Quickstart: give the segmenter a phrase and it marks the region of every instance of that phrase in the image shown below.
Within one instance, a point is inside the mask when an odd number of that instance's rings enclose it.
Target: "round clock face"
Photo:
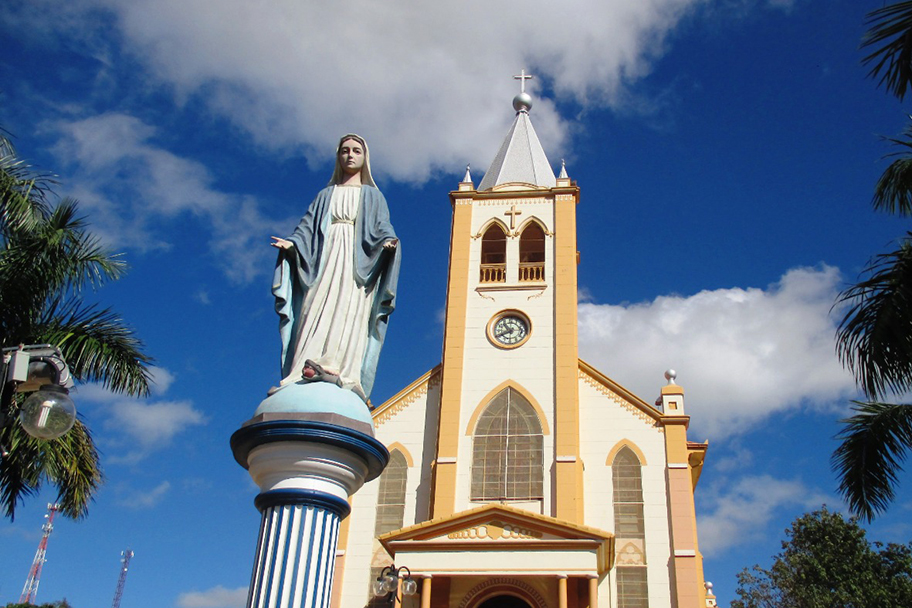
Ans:
[[[494,318],[489,326],[489,337],[493,340],[496,345],[511,348],[517,347],[524,343],[529,334],[530,326],[527,318],[519,313],[510,311],[510,312],[501,313]]]

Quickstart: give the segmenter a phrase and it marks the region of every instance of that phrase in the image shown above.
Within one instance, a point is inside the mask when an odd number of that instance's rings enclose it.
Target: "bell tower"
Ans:
[[[573,523],[583,523],[583,464],[580,458],[577,315],[577,277],[576,208],[580,193],[563,168],[556,178],[531,122],[532,97],[523,90],[530,75],[520,74],[521,91],[512,102],[517,115],[498,153],[476,189],[469,171],[450,197],[453,210],[436,460],[432,464],[433,490],[433,518],[444,517],[486,502],[505,502]],[[481,478],[477,443],[471,442],[483,411],[506,389],[534,410],[541,435],[540,447],[509,451],[498,457],[508,459],[531,458],[530,470],[538,466],[541,477],[512,494],[509,486],[501,497],[486,489],[493,480]]]

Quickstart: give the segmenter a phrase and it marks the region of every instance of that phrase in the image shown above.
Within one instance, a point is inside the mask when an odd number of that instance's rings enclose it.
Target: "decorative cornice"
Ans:
[[[504,524],[502,522],[494,521],[488,524],[484,524],[449,533],[446,538],[457,540],[482,540],[487,539],[491,540],[512,539],[540,539],[544,535],[539,531],[533,530],[514,525]]]
[[[397,394],[375,409],[372,414],[375,427],[379,427],[440,384],[441,380],[441,366],[439,365],[423,375]]]
[[[659,412],[625,389],[618,386],[618,391],[613,390],[614,383],[583,361],[579,359],[579,378],[598,392],[607,397],[645,422],[649,423],[660,432],[664,431],[662,425],[665,417]],[[622,390],[626,394],[620,394]]]

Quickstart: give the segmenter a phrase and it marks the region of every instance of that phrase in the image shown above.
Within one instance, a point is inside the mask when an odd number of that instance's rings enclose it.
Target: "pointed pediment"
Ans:
[[[549,552],[559,561],[561,555],[590,555],[592,571],[602,572],[609,568],[613,557],[614,537],[610,532],[576,524],[502,504],[488,504],[449,516],[406,527],[380,536],[379,540],[392,556],[405,553],[410,555],[444,553],[455,550],[471,553],[475,551],[490,557],[501,551],[533,553],[542,557]]]

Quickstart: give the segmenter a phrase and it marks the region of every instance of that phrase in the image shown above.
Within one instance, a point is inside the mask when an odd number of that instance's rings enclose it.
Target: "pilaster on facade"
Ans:
[[[691,448],[686,436],[690,418],[685,415],[664,415],[662,420],[665,427],[666,453],[666,470],[671,548],[672,552],[672,582],[677,600],[677,608],[704,608],[705,590],[703,586],[703,570],[702,557],[698,547],[694,495],[695,480],[691,466]],[[675,385],[663,387],[661,398],[667,408],[673,399],[678,400],[674,412],[683,412],[683,389]]]

